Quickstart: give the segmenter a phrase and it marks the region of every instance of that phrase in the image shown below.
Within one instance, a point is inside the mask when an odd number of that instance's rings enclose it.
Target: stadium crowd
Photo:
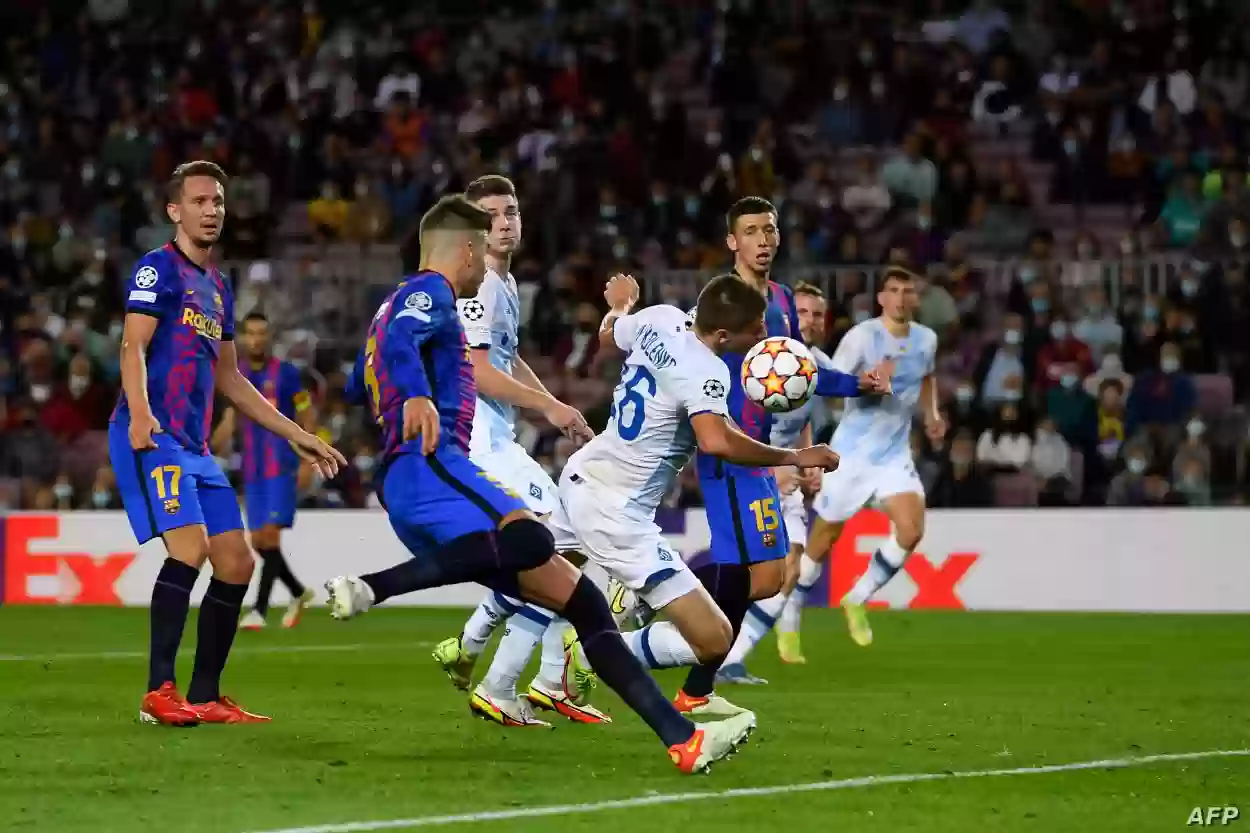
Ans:
[[[0,11],[10,31],[0,58],[0,314],[0,508],[118,508],[102,434],[117,394],[123,277],[139,254],[169,239],[162,183],[179,160],[217,160],[232,174],[223,256],[237,284],[239,314],[261,307],[285,333],[280,350],[306,373],[323,432],[355,461],[334,483],[304,482],[308,505],[368,505],[375,439],[338,393],[378,294],[399,274],[394,245],[436,197],[487,171],[513,176],[523,199],[525,247],[513,268],[522,288],[526,356],[554,390],[603,426],[615,369],[594,354],[602,279],[620,269],[642,277],[651,300],[689,305],[701,279],[728,268],[722,212],[738,195],[764,195],[777,205],[784,235],[776,276],[819,284],[829,295],[828,352],[850,325],[874,314],[873,280],[887,262],[922,274],[918,319],[941,333],[939,380],[951,431],[941,448],[914,440],[931,506],[1243,504],[1250,493],[1250,440],[1244,407],[1250,394],[1250,203],[1246,135],[1250,86],[1250,10],[1232,2],[1041,0],[1003,9],[990,1],[877,3],[829,12],[818,2],[575,2],[372,4],[364,14],[348,3],[181,0],[178,13],[121,0],[43,4],[18,0]],[[555,472],[572,450],[549,427],[524,422],[523,442]],[[671,500],[676,507],[699,503],[693,478]],[[831,431],[843,406],[832,402],[819,425]]]

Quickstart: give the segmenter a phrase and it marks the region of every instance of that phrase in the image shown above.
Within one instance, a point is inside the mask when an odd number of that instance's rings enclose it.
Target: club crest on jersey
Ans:
[[[138,270],[135,275],[134,280],[135,285],[142,289],[149,289],[156,285],[158,281],[158,275],[157,271],[153,266],[145,265]]]
[[[483,319],[485,315],[485,309],[483,304],[476,299],[468,299],[463,306],[463,314],[466,319],[470,321],[479,321]]]
[[[770,532],[764,532],[762,535],[762,542],[764,547],[771,548],[776,545],[776,537],[774,533]]]
[[[178,498],[169,498],[163,501],[163,508],[166,513],[170,515],[176,515],[180,510],[180,502]]]
[[[433,304],[431,296],[425,292],[418,292],[405,298],[405,308],[414,308],[419,311],[427,311],[432,308]]]
[[[200,335],[215,341],[221,340],[223,333],[222,322],[218,319],[204,314],[189,307],[184,307],[181,323],[191,327]]]

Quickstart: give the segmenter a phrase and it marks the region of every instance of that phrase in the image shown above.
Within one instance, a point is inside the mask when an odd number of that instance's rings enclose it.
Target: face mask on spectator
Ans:
[[[1174,356],[1169,355],[1162,358],[1160,362],[1160,366],[1163,372],[1169,374],[1177,372],[1180,367],[1180,361]]]
[[[840,84],[834,87],[833,96],[834,100],[840,102],[845,100],[848,96],[848,88],[844,85]]]
[[[1003,400],[1009,402],[1018,402],[1022,397],[1022,393],[1018,390],[1010,389],[1003,392],[1002,397]]]
[[[1050,327],[1050,333],[1053,339],[1057,341],[1063,341],[1068,335],[1068,327],[1065,321],[1054,321]]]
[[[58,482],[53,487],[53,493],[57,500],[66,500],[72,497],[73,489],[68,483]]]
[[[1246,236],[1242,233],[1230,233],[1229,237],[1231,245],[1235,248],[1242,248],[1246,242]]]
[[[1152,304],[1145,305],[1142,311],[1144,320],[1152,322],[1157,321],[1159,314],[1158,307]]]
[[[917,218],[917,225],[922,230],[926,230],[930,228],[932,223],[932,219],[930,216],[921,214]]]
[[[1104,374],[1117,375],[1123,371],[1121,356],[1114,354],[1106,355],[1101,364],[1101,370]]]
[[[694,217],[699,213],[700,205],[699,199],[696,197],[688,197],[685,201],[685,210],[688,216]]]
[[[106,508],[111,503],[111,495],[109,491],[105,490],[95,490],[92,495],[92,504],[98,509]]]
[[[1021,334],[1019,330],[1009,329],[1004,332],[1003,337],[1004,343],[1010,345],[1018,345],[1021,340]]]
[[[1063,148],[1065,153],[1070,156],[1075,156],[1078,152],[1079,148],[1079,144],[1077,140],[1069,138],[1063,141]]]
[[[956,391],[956,398],[959,403],[966,406],[971,403],[974,393],[971,387],[965,386],[960,386]]]
[[[36,384],[30,386],[30,397],[38,404],[43,404],[50,398],[50,390],[49,386],[41,384]]]
[[[1205,431],[1205,424],[1199,419],[1193,419],[1187,424],[1186,428],[1188,436],[1195,439],[1202,436]]]
[[[362,454],[356,456],[353,461],[356,468],[362,473],[366,474],[373,470],[375,459],[370,455]]]
[[[874,98],[880,98],[885,95],[886,87],[884,80],[878,79],[874,79],[871,84],[870,89],[871,93]]]
[[[1063,374],[1060,379],[1061,385],[1066,389],[1074,389],[1079,380],[1077,374],[1069,372]]]
[[[81,397],[90,386],[90,377],[84,376],[70,376],[68,380],[68,386],[71,396],[76,399]]]
[[[1032,266],[1025,266],[1020,268],[1018,273],[1021,281],[1027,285],[1037,278],[1037,269]]]
[[[1195,279],[1187,278],[1182,281],[1181,286],[1182,293],[1185,297],[1192,298],[1196,296],[1198,292],[1198,283]]]
[[[1127,462],[1127,467],[1130,472],[1137,475],[1144,473],[1146,466],[1146,462],[1143,458],[1137,457],[1132,457]]]
[[[1031,300],[1032,309],[1036,313],[1046,313],[1049,309],[1049,303],[1047,299],[1043,298],[1035,298]]]

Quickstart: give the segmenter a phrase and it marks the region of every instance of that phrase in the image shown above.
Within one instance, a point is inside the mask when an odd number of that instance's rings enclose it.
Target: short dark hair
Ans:
[[[516,188],[512,181],[503,175],[489,174],[477,178],[468,184],[464,193],[464,197],[471,202],[476,202],[486,197],[501,196],[517,197]]]
[[[731,206],[726,215],[727,233],[734,234],[736,222],[741,216],[770,213],[776,216],[777,208],[767,199],[755,196],[748,196],[740,199]]]
[[[695,328],[701,332],[707,333],[722,329],[734,333],[742,332],[761,321],[767,309],[767,301],[761,292],[734,274],[725,274],[713,278],[703,289],[698,297],[695,318]]]
[[[220,165],[206,160],[198,160],[180,164],[173,172],[166,188],[167,203],[177,203],[181,197],[185,181],[192,177],[210,177],[216,180],[224,189],[228,183],[228,176]]]
[[[897,280],[906,283],[913,283],[917,276],[909,270],[898,266],[889,266],[884,272],[882,276],[881,287],[884,288],[890,280]]]
[[[267,325],[270,323],[268,318],[264,312],[258,309],[247,313],[242,322],[244,324],[252,322],[259,322],[264,323]]]
[[[811,283],[804,281],[799,281],[793,288],[794,295],[805,295],[819,299],[824,300],[826,296],[821,288]]]

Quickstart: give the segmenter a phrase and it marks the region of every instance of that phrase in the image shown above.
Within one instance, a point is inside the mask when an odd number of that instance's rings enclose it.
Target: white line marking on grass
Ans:
[[[242,654],[283,654],[344,652],[412,648],[430,648],[434,643],[424,642],[406,643],[319,644],[298,645],[240,646],[232,649],[231,656]],[[61,653],[18,655],[0,654],[0,662],[45,662],[91,660],[116,660],[147,659],[148,651],[104,651],[100,652]],[[189,649],[179,653],[192,653]]]
[[[854,789],[875,786],[961,779],[1032,775],[1100,769],[1123,769],[1159,763],[1229,757],[1250,757],[1250,749],[1237,749],[1154,755],[1031,767],[953,772],[880,775],[830,781],[713,791],[659,794],[589,803],[557,805],[416,818],[343,823],[279,829],[264,833],[368,833],[376,831],[594,813],[651,806],[713,800],[723,800],[822,791]]]

